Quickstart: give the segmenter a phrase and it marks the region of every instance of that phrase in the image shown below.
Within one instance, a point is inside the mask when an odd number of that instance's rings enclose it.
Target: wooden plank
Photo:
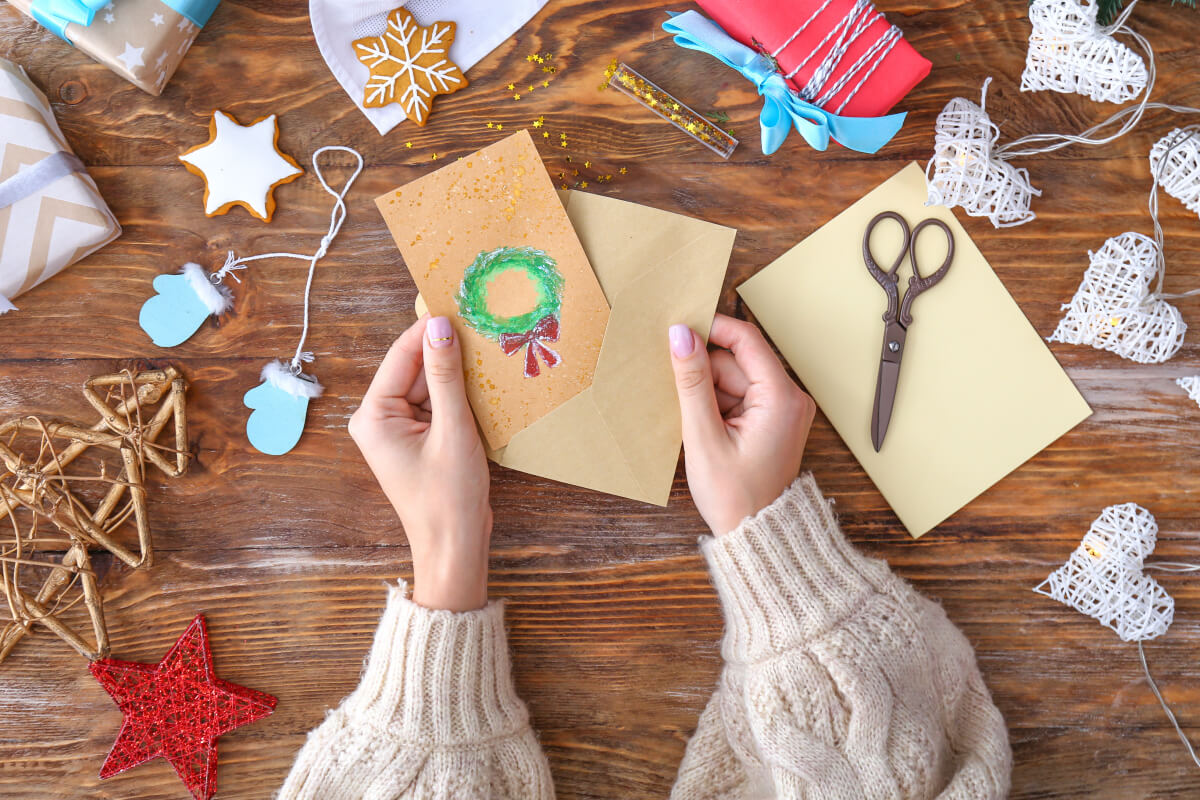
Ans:
[[[280,696],[276,714],[221,739],[220,797],[271,798],[308,730],[354,686],[384,599],[383,584],[411,570],[404,535],[344,429],[388,343],[411,321],[415,289],[371,202],[373,197],[544,117],[553,138],[539,144],[552,175],[595,162],[582,176],[616,173],[590,190],[739,228],[720,309],[745,317],[734,287],[909,161],[929,158],[935,116],[953,95],[976,98],[984,76],[995,76],[987,105],[1006,138],[1047,129],[1083,130],[1113,108],[1080,97],[1018,92],[1028,27],[1023,3],[880,4],[935,70],[903,103],[909,120],[894,142],[873,159],[836,147],[816,154],[794,140],[769,159],[757,148],[758,97],[751,86],[715,62],[669,45],[661,31],[662,7],[648,0],[557,0],[470,72],[471,88],[439,103],[430,125],[379,136],[346,99],[316,52],[303,1],[225,1],[160,99],[150,98],[0,4],[5,49],[48,93],[66,133],[126,229],[123,238],[19,299],[20,312],[0,318],[0,417],[33,412],[86,423],[94,417],[77,389],[88,376],[142,363],[178,364],[188,378],[192,470],[174,481],[151,472],[147,486],[158,564],[141,572],[96,556],[116,658],[159,659],[196,612],[206,612],[220,676]],[[1190,798],[1200,781],[1141,676],[1136,650],[1093,621],[1030,591],[1067,556],[1104,505],[1136,500],[1161,522],[1158,559],[1197,560],[1199,412],[1172,382],[1179,375],[1200,373],[1200,346],[1191,334],[1179,356],[1164,366],[1140,367],[1088,348],[1052,348],[1097,413],[922,540],[913,543],[823,416],[818,417],[806,458],[854,542],[941,604],[976,646],[982,671],[1008,723],[1015,753],[1014,798]],[[666,796],[688,737],[719,672],[720,613],[695,543],[705,530],[689,498],[681,466],[665,510],[494,468],[494,596],[507,596],[516,675],[565,800]],[[227,252],[311,251],[327,228],[330,199],[310,176],[279,189],[276,220],[268,227],[239,212],[209,220],[200,214],[201,183],[177,162],[178,152],[202,140],[214,105],[245,119],[280,113],[283,147],[305,165],[317,146],[340,143],[361,149],[369,167],[350,194],[350,218],[316,275],[311,344],[327,394],[313,403],[304,440],[283,459],[259,455],[245,442],[242,397],[268,359],[290,355],[299,332],[304,263],[280,260],[250,267],[232,313],[171,351],[152,347],[135,323],[154,276],[190,260],[216,267]],[[1046,194],[1033,202],[1039,222],[1002,232],[975,218],[964,224],[1041,335],[1049,335],[1080,279],[1089,251],[1123,230],[1147,231],[1148,148],[1179,120],[1153,111],[1138,131],[1111,145],[1020,160]],[[0,798],[164,800],[185,792],[161,760],[102,783],[96,775],[120,722],[119,712],[67,646],[43,632],[23,642],[0,668]],[[743,145],[724,163],[598,85],[611,58],[625,60],[701,109],[724,109]],[[1176,623],[1146,652],[1186,731],[1200,737],[1200,691],[1193,679],[1193,643],[1200,632],[1200,584],[1185,576],[1159,576],[1177,602]],[[1159,63],[1157,98],[1196,105],[1195,14],[1163,3],[1142,3],[1132,23],[1153,42]],[[1200,230],[1192,213],[1163,196],[1170,289],[1200,285]],[[524,58],[532,51],[553,52],[560,69],[549,84],[515,102],[503,86],[541,76]],[[1200,300],[1178,304],[1194,323]],[[329,178],[345,177],[347,160],[338,158]]]

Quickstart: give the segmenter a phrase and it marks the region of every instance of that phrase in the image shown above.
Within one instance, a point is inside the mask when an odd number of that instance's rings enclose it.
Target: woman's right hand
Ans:
[[[489,499],[489,475],[484,449],[466,396],[460,345],[448,317],[423,317],[401,335],[384,358],[360,406],[350,418],[349,431],[400,518],[413,553],[413,601],[430,608],[465,611],[483,607],[487,600],[487,574],[492,515]]]
[[[814,401],[792,381],[756,326],[718,313],[710,329],[710,344],[718,346],[710,355],[697,335],[683,324],[670,327],[669,340],[681,412],[686,471],[689,488],[698,510],[715,535],[725,534],[775,500],[796,479],[816,408]]]

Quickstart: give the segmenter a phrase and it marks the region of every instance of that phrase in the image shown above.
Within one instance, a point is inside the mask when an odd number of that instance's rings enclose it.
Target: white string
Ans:
[[[245,269],[245,265],[255,261],[276,258],[290,258],[310,261],[304,295],[303,312],[303,329],[295,354],[290,363],[290,370],[298,376],[302,371],[301,363],[312,363],[315,355],[303,349],[308,334],[310,322],[310,295],[316,265],[327,253],[328,248],[340,230],[347,214],[344,198],[363,169],[364,161],[360,153],[348,146],[322,146],[312,156],[313,170],[323,189],[336,199],[331,215],[329,230],[322,239],[316,252],[310,255],[282,252],[270,253],[238,258],[233,251],[229,251],[225,264],[209,276],[213,283],[218,285],[227,276],[240,283],[236,271]],[[341,151],[353,155],[357,162],[356,168],[339,191],[335,191],[326,180],[318,161],[319,156],[328,151]]]
[[[1139,641],[1138,646],[1140,660],[1144,673],[1152,691],[1188,752],[1194,763],[1200,768],[1200,759],[1181,727],[1175,715],[1163,696],[1156,682],[1150,672],[1144,650],[1143,642]],[[1196,572],[1200,571],[1200,564],[1192,564],[1180,562],[1158,562],[1153,564],[1145,564],[1143,569],[1155,569],[1167,572],[1178,573]]]
[[[902,37],[902,31],[892,24],[831,86],[825,87],[851,45],[878,20],[884,19],[883,15],[875,9],[870,0],[855,0],[854,4],[841,20],[831,27],[824,37],[784,78],[791,79],[799,72],[836,36],[836,40],[819,63],[807,83],[798,93],[801,98],[822,107],[840,93],[860,71],[866,70],[858,82],[842,101],[834,112],[839,114],[876,70]],[[776,59],[833,1],[826,0],[770,55]]]
[[[1138,646],[1139,654],[1144,673],[1153,692],[1174,728],[1179,738],[1183,743],[1194,763],[1200,768],[1200,761],[1192,745],[1179,724],[1173,712],[1165,700],[1151,674],[1149,670],[1144,651],[1143,643],[1139,641]]]

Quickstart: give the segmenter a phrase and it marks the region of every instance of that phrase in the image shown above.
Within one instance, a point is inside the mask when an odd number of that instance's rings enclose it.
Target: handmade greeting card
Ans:
[[[609,316],[609,305],[527,131],[522,131],[381,197],[376,202],[431,313],[451,318],[462,341],[468,396],[489,448],[503,447],[518,432],[591,385]]]
[[[665,332],[672,323],[686,324],[706,339],[721,290],[737,230],[701,220],[588,192],[566,190],[559,195],[607,297],[611,299],[611,316],[592,386],[514,436],[505,448],[487,450],[489,458],[505,467],[664,507],[670,496],[682,441],[679,408]],[[419,295],[414,309],[419,316],[428,310]]]
[[[739,293],[913,537],[923,535],[1090,415],[1090,408],[949,208],[927,206],[924,172],[914,162],[876,188],[739,287]],[[872,443],[871,429],[887,297],[863,262],[863,237],[869,221],[882,211],[897,212],[912,224],[931,217],[946,223],[956,240],[952,265],[943,280],[915,301],[887,437],[878,453]],[[945,236],[920,236],[916,254],[926,273],[940,265],[946,253]],[[901,246],[900,226],[892,224],[872,236],[872,252],[890,264]],[[907,287],[911,267],[907,260],[901,268],[900,286]]]

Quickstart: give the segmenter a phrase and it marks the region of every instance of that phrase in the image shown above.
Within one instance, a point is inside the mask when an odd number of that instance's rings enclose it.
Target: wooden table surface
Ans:
[[[114,657],[156,662],[197,611],[206,613],[220,676],[279,696],[275,715],[221,738],[220,797],[270,798],[308,732],[354,686],[384,599],[384,582],[411,573],[405,536],[346,433],[346,424],[388,344],[413,318],[414,287],[371,199],[543,117],[552,139],[538,142],[552,173],[590,159],[580,179],[614,173],[587,189],[737,227],[739,232],[719,308],[745,317],[734,287],[902,166],[930,157],[934,117],[954,95],[976,98],[984,76],[995,76],[988,108],[1006,138],[1046,129],[1081,130],[1112,109],[1074,95],[1018,93],[1029,27],[1024,1],[882,3],[934,70],[901,104],[910,116],[899,136],[874,158],[837,148],[814,153],[795,135],[770,159],[757,146],[758,99],[750,85],[716,62],[671,46],[659,29],[664,9],[651,0],[557,0],[469,72],[471,87],[438,103],[427,127],[402,126],[381,138],[349,101],[320,58],[302,0],[225,0],[160,98],[147,96],[0,3],[0,54],[22,64],[54,103],[61,126],[125,228],[123,238],[20,298],[21,312],[0,318],[0,411],[91,419],[77,388],[86,377],[149,361],[178,364],[188,378],[193,467],[183,479],[149,478],[157,564],[139,572],[97,555]],[[1082,615],[1030,591],[1069,554],[1103,506],[1134,500],[1154,512],[1161,527],[1158,558],[1200,558],[1200,410],[1173,384],[1177,376],[1200,373],[1200,344],[1192,333],[1180,354],[1163,366],[1140,366],[1088,348],[1054,345],[1054,351],[1096,414],[918,542],[911,539],[823,416],[816,423],[805,461],[836,505],[849,538],[941,603],[976,647],[982,671],[1008,724],[1015,757],[1013,798],[1185,798],[1200,795],[1200,779],[1142,677],[1135,647]],[[652,507],[495,468],[492,595],[508,597],[515,674],[564,800],[663,798],[718,672],[721,617],[695,541],[704,532],[679,468],[668,508]],[[248,446],[241,398],[267,360],[290,353],[298,336],[305,265],[284,260],[263,265],[239,288],[235,312],[172,351],[153,347],[135,323],[154,276],[191,260],[215,266],[227,252],[312,251],[327,226],[329,199],[311,175],[279,189],[276,220],[267,226],[238,211],[209,220],[201,213],[202,185],[176,158],[202,140],[214,107],[246,120],[279,113],[283,148],[303,163],[322,144],[353,145],[369,165],[349,196],[350,217],[315,278],[312,347],[326,394],[312,404],[304,439],[284,458],[261,455]],[[959,217],[1039,332],[1048,336],[1080,280],[1089,251],[1126,229],[1147,232],[1148,149],[1177,119],[1153,111],[1138,131],[1113,144],[1021,160],[1043,192],[1034,224],[997,232],[986,221]],[[161,759],[101,783],[96,775],[122,719],[81,658],[45,631],[24,641],[0,667],[0,798],[184,798],[186,791]],[[726,110],[743,145],[725,163],[599,84],[611,59],[628,61],[698,108]],[[1146,651],[1186,731],[1200,738],[1196,645],[1200,638],[1200,583],[1191,576],[1162,576],[1177,605],[1173,628]],[[1146,1],[1131,18],[1157,49],[1160,100],[1199,105],[1196,12]],[[1200,285],[1200,224],[1177,200],[1163,196],[1170,289]],[[526,55],[554,53],[552,82],[515,102],[504,87],[545,77]],[[1186,319],[1200,324],[1200,299],[1178,303]]]

